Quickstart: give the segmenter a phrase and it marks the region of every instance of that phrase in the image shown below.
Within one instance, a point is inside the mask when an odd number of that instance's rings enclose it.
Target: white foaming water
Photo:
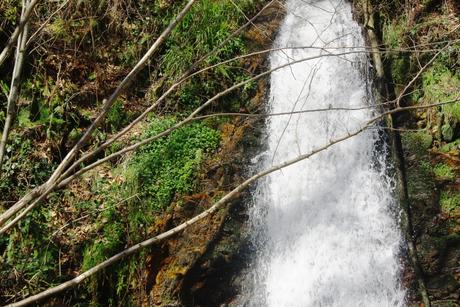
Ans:
[[[258,246],[257,258],[249,273],[242,305],[259,306],[403,306],[405,293],[400,284],[401,267],[398,255],[402,239],[395,214],[391,209],[396,207],[392,192],[392,180],[386,174],[385,154],[375,149],[379,138],[377,129],[370,129],[357,136],[340,143],[308,159],[273,174],[258,186],[251,215]],[[367,58],[362,52],[347,55],[317,58],[272,73],[269,111],[273,113],[322,108],[357,108],[371,104],[368,93],[366,76]],[[353,21],[350,3],[338,0],[287,0],[287,14],[274,47],[314,46],[331,48],[326,51],[312,48],[278,51],[271,54],[271,67],[274,68],[288,62],[323,54],[356,51],[352,46],[364,46],[360,27]],[[267,124],[267,150],[261,157],[260,168],[263,169],[311,151],[356,130],[374,115],[375,111],[369,108],[355,111],[332,111],[272,117]]]

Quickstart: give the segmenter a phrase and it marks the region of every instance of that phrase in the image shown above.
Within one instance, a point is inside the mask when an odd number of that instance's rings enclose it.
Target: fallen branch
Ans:
[[[217,94],[208,100],[202,105],[196,109],[185,119],[166,130],[156,135],[136,143],[96,161],[89,165],[82,168],[78,171],[71,175],[69,169],[58,179],[51,184],[42,187],[41,193],[36,194],[40,196],[9,223],[7,225],[0,229],[0,234],[2,234],[12,227],[20,220],[51,192],[56,188],[61,189],[80,176],[84,173],[104,163],[129,152],[133,151],[146,144],[168,135],[175,130],[195,120],[195,116],[218,99],[243,86],[250,82],[255,81],[276,71],[289,66],[299,63],[324,57],[339,57],[344,55],[361,53],[364,51],[347,51],[349,52],[321,54],[293,61],[287,63],[263,72],[249,79],[236,84]],[[24,204],[15,212],[17,212],[28,204]],[[0,225],[2,224],[0,219]]]
[[[75,168],[79,166],[85,161],[100,152],[129,131],[138,123],[150,112],[155,109],[158,105],[164,101],[169,94],[185,81],[198,74],[225,64],[241,59],[271,52],[289,49],[303,49],[307,48],[323,50],[352,49],[357,49],[368,53],[373,48],[363,47],[354,47],[350,46],[340,47],[327,47],[327,48],[307,46],[297,46],[295,47],[289,47],[273,48],[255,52],[248,54],[239,56],[213,65],[202,69],[188,76],[186,74],[170,87],[152,106],[148,108],[136,119],[121,131],[112,137],[95,150],[86,154],[72,164],[60,178],[51,184],[47,182],[32,190],[14,204],[7,212],[9,212],[7,217],[0,215],[0,225],[2,225],[13,215],[23,208],[32,201],[44,194],[42,193],[53,191],[62,180],[68,177]],[[248,22],[230,36],[236,35],[241,32],[243,28],[250,24],[265,9],[274,1],[272,1],[266,6]],[[384,52],[415,52],[411,48],[403,49],[384,49],[380,48],[379,51]],[[425,44],[418,46],[427,46],[445,43],[445,41],[440,42]],[[214,52],[215,50],[203,57],[196,63],[198,63]],[[439,49],[429,49],[425,52],[439,51]],[[189,71],[198,64],[195,63]],[[227,38],[220,46],[230,38]],[[13,213],[10,215],[10,209]]]

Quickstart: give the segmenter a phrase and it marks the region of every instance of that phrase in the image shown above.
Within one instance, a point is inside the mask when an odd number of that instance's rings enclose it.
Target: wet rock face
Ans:
[[[407,184],[411,209],[411,220],[413,228],[413,234],[419,261],[430,298],[435,306],[459,306],[460,270],[459,262],[460,258],[460,247],[455,230],[451,227],[454,222],[451,216],[446,215],[440,204],[440,192],[445,188],[446,182],[436,178],[431,165],[435,163],[436,156],[430,153],[431,144],[425,144],[417,137],[408,137],[402,136],[403,146],[407,179]]]
[[[208,251],[201,257],[197,263],[185,278],[181,296],[183,304],[187,306],[218,306],[229,302],[237,295],[239,284],[238,277],[243,269],[248,251],[247,239],[246,232],[244,228],[247,217],[244,213],[245,209],[244,201],[233,205],[228,213],[227,218],[216,240],[210,244]]]
[[[460,180],[460,167],[459,126],[456,118],[446,113],[442,109],[423,109],[395,116],[395,127],[407,131],[401,133],[405,178],[404,184],[407,189],[412,232],[408,235],[414,241],[418,260],[422,271],[420,277],[424,280],[432,306],[460,306],[459,292],[460,270]],[[458,28],[458,19],[453,18],[459,14],[460,2],[453,0],[440,1],[436,0],[428,1],[418,0],[402,2],[354,0],[356,15],[361,21],[365,20],[363,12],[368,4],[377,9],[373,11],[381,41],[389,47],[404,47],[408,42],[437,42],[441,36],[445,41],[458,39],[458,31],[452,32],[452,28]],[[457,87],[459,68],[458,62],[451,64],[448,57],[438,59],[421,74],[419,80],[412,85],[411,91],[420,92],[420,96],[410,95],[402,101],[403,105],[412,105],[434,103],[436,99],[429,94],[444,95]],[[419,58],[413,55],[397,54],[383,56],[387,72],[386,83],[390,89],[390,97],[399,93],[420,68],[413,65]],[[420,305],[415,273],[407,266],[403,278],[410,291],[408,299],[409,304]],[[434,22],[444,18],[450,22],[443,25]],[[400,27],[418,30],[409,34],[410,31],[399,31]],[[430,76],[436,76],[438,81],[430,83]],[[424,65],[433,55],[422,61]],[[409,133],[408,129],[420,131]]]
[[[142,300],[144,306],[217,306],[230,302],[237,293],[239,273],[245,264],[248,248],[245,226],[247,220],[245,200],[249,194],[242,194],[239,198],[218,211],[211,217],[201,221],[159,246],[153,248],[147,260],[147,295]],[[184,198],[171,205],[168,212],[160,219],[158,231],[164,231],[200,213],[248,176],[248,166],[253,155],[259,148],[260,133],[263,122],[252,119],[236,119],[229,123],[222,124],[220,128],[222,141],[220,150],[211,160],[206,162],[199,177],[201,192]],[[252,28],[243,35],[249,43],[249,52],[270,48],[277,29],[283,17],[283,8],[281,4],[275,3],[263,12],[255,22],[257,28],[263,30],[263,35],[259,30]],[[260,111],[265,98],[266,81],[262,80],[257,83],[257,89],[246,108],[250,112]],[[267,55],[260,55],[248,59],[245,65],[250,72],[255,73],[261,72],[265,67]]]

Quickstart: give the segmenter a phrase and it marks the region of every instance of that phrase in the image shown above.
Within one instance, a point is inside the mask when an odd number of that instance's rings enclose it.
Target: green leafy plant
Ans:
[[[421,157],[427,154],[427,151],[431,146],[433,142],[433,138],[430,134],[423,132],[403,132],[402,135],[402,142],[405,148],[407,148],[410,153],[414,153]]]
[[[142,148],[133,159],[131,166],[138,169],[133,180],[136,180],[138,185],[142,185],[143,194],[152,202],[154,208],[162,208],[170,202],[174,193],[185,193],[190,192],[193,188],[193,178],[202,160],[203,154],[215,148],[219,141],[219,133],[199,123],[196,123],[189,126],[176,130],[167,138],[159,140]],[[164,119],[166,120],[153,121],[150,128],[146,134],[146,137],[155,134],[174,123],[174,119]]]
[[[436,165],[435,165],[433,169],[434,173],[437,178],[448,180],[453,180],[455,177],[455,172],[453,168],[448,165],[444,163],[440,163]]]
[[[160,139],[141,148],[124,164],[113,171],[124,179],[121,183],[113,184],[104,179],[98,181],[93,192],[101,198],[104,205],[104,209],[99,209],[99,203],[91,201],[78,203],[77,208],[93,211],[100,210],[97,214],[97,235],[85,245],[83,257],[83,269],[88,269],[101,262],[120,250],[126,244],[130,245],[143,239],[148,235],[148,227],[159,216],[159,212],[170,204],[175,194],[185,194],[193,191],[198,172],[204,156],[216,148],[220,140],[219,132],[208,127],[201,123],[196,123],[176,130],[167,137]],[[94,277],[88,287],[90,292],[97,293],[102,285],[111,285],[109,289],[115,289],[112,298],[122,300],[131,285],[135,267],[132,263],[140,261],[141,257],[135,257],[112,268],[111,274]],[[176,123],[174,118],[152,119],[142,137],[143,139],[163,131]]]
[[[444,212],[448,214],[460,206],[460,192],[456,191],[442,191],[441,193],[440,200],[440,204],[441,208]]]

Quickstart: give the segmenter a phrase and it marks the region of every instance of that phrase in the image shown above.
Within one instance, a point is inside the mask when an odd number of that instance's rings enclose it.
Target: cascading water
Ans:
[[[392,180],[387,175],[387,163],[382,149],[377,150],[380,136],[376,128],[368,130],[313,156],[309,159],[278,171],[259,184],[255,196],[251,217],[258,249],[256,259],[249,272],[241,305],[256,306],[404,306],[405,292],[400,283],[401,266],[398,255],[402,240],[395,211],[396,206],[392,191]],[[376,113],[372,108],[360,108],[371,104],[365,71],[368,66],[366,54],[356,52],[364,43],[360,27],[353,21],[350,3],[338,0],[288,0],[286,4],[287,14],[274,47],[312,46],[321,48],[294,48],[273,52],[270,59],[272,69],[290,61],[334,53],[343,55],[322,57],[299,63],[272,73],[268,112],[275,113],[324,108],[331,108],[326,112],[302,113],[271,117],[267,123],[267,151],[259,157],[259,167],[263,169],[313,150],[358,129]],[[336,110],[341,108],[359,110]]]

